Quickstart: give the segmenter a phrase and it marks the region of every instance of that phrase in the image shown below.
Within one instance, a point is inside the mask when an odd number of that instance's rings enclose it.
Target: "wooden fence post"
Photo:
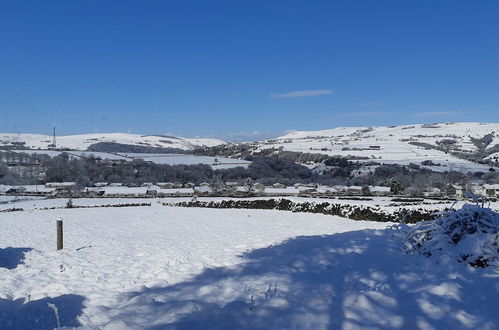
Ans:
[[[56,223],[57,231],[57,250],[59,250],[63,249],[63,223],[62,219],[58,218]]]

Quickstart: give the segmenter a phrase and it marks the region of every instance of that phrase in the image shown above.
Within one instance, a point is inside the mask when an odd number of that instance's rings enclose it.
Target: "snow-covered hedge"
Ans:
[[[435,212],[421,209],[419,210],[414,210],[408,215],[404,210],[400,210],[389,213],[385,210],[377,206],[357,205],[344,204],[324,202],[294,202],[288,199],[282,198],[280,199],[244,200],[197,201],[172,203],[164,203],[168,206],[185,207],[218,208],[257,209],[277,210],[310,213],[318,213],[339,216],[355,220],[363,220],[385,222],[396,222],[405,213],[407,223],[413,223],[426,219]]]
[[[397,226],[398,232],[397,236],[403,245],[405,250],[410,253],[416,253],[428,256],[437,254],[450,256],[461,262],[465,262],[475,267],[499,266],[499,213],[480,205],[466,204],[461,209],[442,212],[436,219],[422,222],[410,227],[404,223]]]

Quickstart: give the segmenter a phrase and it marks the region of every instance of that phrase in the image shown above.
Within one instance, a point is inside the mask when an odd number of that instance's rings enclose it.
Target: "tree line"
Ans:
[[[292,153],[283,152],[276,155],[264,157],[246,156],[251,162],[247,168],[241,167],[226,169],[214,169],[206,164],[190,165],[177,165],[157,164],[138,159],[127,161],[106,160],[91,156],[86,158],[71,158],[64,153],[52,158],[47,155],[34,155],[43,166],[45,175],[41,181],[38,176],[27,171],[21,172],[0,164],[0,184],[31,184],[49,182],[62,182],[67,181],[76,182],[81,186],[89,186],[97,182],[118,182],[130,186],[136,186],[146,182],[171,182],[199,184],[203,182],[214,183],[221,183],[229,181],[242,181],[250,177],[256,182],[267,184],[281,183],[287,185],[298,183],[313,183],[327,185],[345,185],[372,186],[376,185],[392,187],[393,192],[419,195],[430,188],[438,188],[444,192],[452,185],[466,185],[470,180],[480,178],[492,183],[499,183],[498,173],[485,173],[437,172],[422,168],[415,164],[411,166],[372,164],[374,169],[369,172],[362,171],[361,165],[339,157],[325,157],[321,166],[312,169],[306,166],[295,163],[298,158],[307,159],[308,154]]]

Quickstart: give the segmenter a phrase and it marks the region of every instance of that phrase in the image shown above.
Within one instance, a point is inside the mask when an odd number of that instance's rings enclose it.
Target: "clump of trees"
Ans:
[[[129,186],[139,185],[145,182],[178,182],[182,183],[191,182],[198,184],[202,182],[225,181],[237,181],[249,178],[264,183],[271,183],[280,182],[284,184],[293,184],[298,182],[307,183],[313,182],[326,183],[330,181],[330,177],[312,172],[309,168],[295,163],[274,158],[267,158],[255,157],[251,158],[252,162],[247,168],[241,167],[226,169],[214,169],[210,166],[205,164],[191,165],[176,165],[156,164],[138,159],[131,161],[122,161],[104,160],[94,157],[71,159],[66,153],[53,158],[40,156],[46,169],[45,182],[75,181],[81,186],[87,186],[97,182],[121,182]]]
[[[494,134],[490,133],[480,138],[475,138],[470,136],[470,139],[471,141],[479,151],[482,151],[486,149],[494,139]]]
[[[240,180],[248,177],[265,184],[269,184],[278,182],[288,185],[296,183],[328,183],[330,178],[324,175],[314,173],[307,167],[288,161],[282,160],[275,158],[250,157],[251,158],[246,158],[253,162],[246,168],[241,167],[223,170],[216,170],[215,174],[225,181],[231,181]]]
[[[81,159],[71,159],[65,154],[58,155],[60,156],[45,160],[44,164],[47,169],[44,181],[49,182],[74,181],[83,186],[88,186],[96,182],[119,182],[129,186],[134,186],[139,185],[145,182],[190,182],[199,183],[207,180],[213,176],[213,171],[210,166],[201,164],[197,165],[166,165],[150,163],[143,160],[138,159],[130,161],[124,161],[102,160],[98,158],[92,157]]]
[[[12,171],[10,171],[7,165],[0,163],[0,183],[5,184],[13,184],[14,182],[18,182],[19,176],[15,173]]]
[[[391,192],[395,194],[400,194],[404,193],[415,196],[422,196],[424,191],[427,191],[431,188],[438,188],[445,194],[451,185],[466,185],[473,176],[460,172],[453,171],[445,172],[436,172],[428,169],[397,165],[380,165],[370,174],[360,180],[363,184],[383,186],[387,186],[391,187]]]
[[[124,144],[112,142],[99,142],[89,146],[86,151],[101,152],[128,153],[178,153],[183,154],[188,152],[182,149],[176,148],[160,147],[156,147],[141,145],[136,145]],[[168,142],[166,140],[162,142]]]
[[[11,169],[5,164],[0,163],[0,184],[9,185],[26,185],[35,183],[39,182],[38,181],[37,171],[32,171],[32,168],[27,167],[27,168],[18,167],[17,170]]]
[[[476,151],[472,152],[460,150],[456,146],[458,145],[456,139],[444,139],[436,141],[436,145],[424,142],[412,141],[408,143],[420,147],[427,149],[433,149],[445,152],[459,158],[478,163],[483,164],[497,165],[497,160],[489,159],[485,158],[499,151],[499,144],[497,144],[490,146],[494,139],[494,133],[490,133],[480,138],[475,138],[470,136],[470,140],[476,148]]]
[[[198,147],[191,152],[195,155],[215,157],[234,157],[243,158],[246,156],[252,155],[253,146],[249,143],[243,143],[239,144],[224,144],[211,147]]]
[[[455,185],[466,185],[472,178],[482,178],[491,183],[499,182],[499,172],[467,174],[453,171],[447,172],[435,172],[415,164],[406,166],[373,164],[364,163],[365,166],[376,166],[371,172],[360,171],[361,164],[339,157],[332,157],[325,155],[283,151],[271,149],[263,152],[266,157],[251,155],[245,157],[253,162],[246,168],[240,167],[225,169],[214,169],[208,165],[173,165],[157,164],[138,159],[131,161],[106,160],[91,156],[86,158],[70,158],[66,153],[53,158],[46,155],[33,155],[43,168],[46,174],[42,182],[51,182],[74,181],[80,186],[89,186],[97,182],[119,182],[129,186],[136,186],[146,182],[164,182],[195,183],[208,182],[214,184],[230,181],[242,181],[250,178],[255,182],[266,184],[273,184],[277,182],[287,185],[298,183],[314,183],[328,185],[364,186],[363,195],[371,194],[367,186],[390,186],[392,194],[403,194],[420,196],[431,188],[438,188],[444,195]],[[28,184],[41,183],[37,175],[22,175],[0,163],[0,184]],[[311,162],[319,166],[313,169],[299,163]]]

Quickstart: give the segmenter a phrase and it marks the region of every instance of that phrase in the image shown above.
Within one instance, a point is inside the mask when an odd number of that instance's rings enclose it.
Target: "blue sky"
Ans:
[[[60,134],[103,132],[125,132],[190,136],[213,136],[231,140],[260,138],[278,135],[293,129],[309,130],[358,125],[389,125],[449,121],[499,122],[499,1],[380,0],[308,1],[188,1],[91,1],[25,1],[0,1],[0,131],[50,134],[54,121]]]

